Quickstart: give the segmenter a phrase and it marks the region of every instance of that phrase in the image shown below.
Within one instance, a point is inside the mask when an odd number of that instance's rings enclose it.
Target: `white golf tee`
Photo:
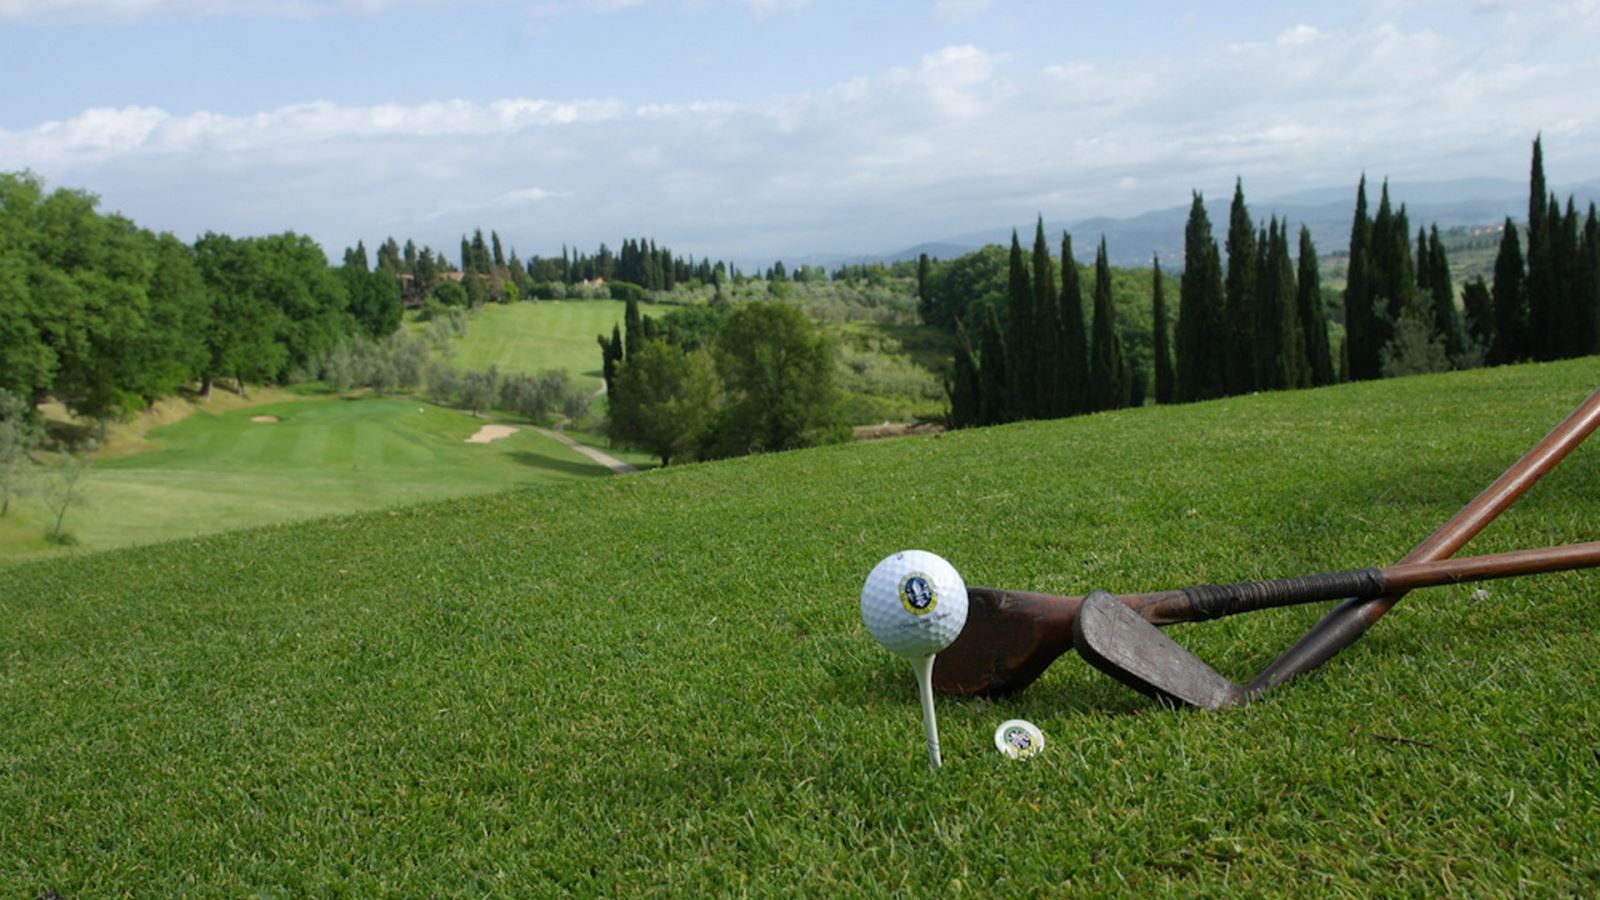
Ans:
[[[936,721],[931,675],[934,662],[934,654],[910,660],[916,676],[922,706],[930,768],[936,771],[941,767],[942,761]]]

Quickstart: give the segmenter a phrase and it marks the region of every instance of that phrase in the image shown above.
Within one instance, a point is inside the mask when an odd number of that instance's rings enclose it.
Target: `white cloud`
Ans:
[[[1477,174],[1521,178],[1532,134],[1545,131],[1547,160],[1586,179],[1600,170],[1600,127],[1587,94],[1600,79],[1600,62],[1585,56],[1531,57],[1422,29],[1379,23],[1345,30],[1303,25],[1187,55],[1156,55],[1091,62],[1070,57],[1024,69],[1006,54],[966,43],[935,50],[912,62],[761,102],[626,103],[603,98],[563,101],[535,98],[353,106],[317,101],[237,116],[135,107],[89,110],[70,118],[0,135],[0,157],[8,168],[31,167],[55,184],[91,189],[140,223],[189,237],[209,229],[245,234],[292,228],[314,234],[329,250],[393,234],[447,249],[475,227],[495,228],[525,255],[645,233],[681,251],[722,256],[821,251],[883,251],[1004,223],[1131,213],[1185,204],[1193,187],[1223,197],[1239,174],[1252,198],[1307,186],[1352,183],[1361,172],[1415,181]]]
[[[60,23],[86,24],[125,23],[160,17],[206,18],[230,16],[278,18],[306,18],[348,12],[374,15],[392,8],[435,4],[442,0],[0,0],[0,21],[55,24]]]
[[[996,4],[999,0],[936,0],[934,7],[934,18],[937,23],[943,26],[955,25],[976,19]]]

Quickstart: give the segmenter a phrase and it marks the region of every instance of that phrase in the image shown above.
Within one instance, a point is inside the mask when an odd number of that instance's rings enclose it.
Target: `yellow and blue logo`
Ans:
[[[938,593],[931,579],[923,573],[911,572],[902,579],[899,586],[899,597],[906,611],[917,616],[925,615],[936,607],[938,602]]]

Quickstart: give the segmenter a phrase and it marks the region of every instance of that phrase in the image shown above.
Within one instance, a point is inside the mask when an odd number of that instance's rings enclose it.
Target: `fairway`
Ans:
[[[595,390],[601,386],[600,353],[595,337],[611,334],[613,327],[622,323],[625,303],[613,300],[563,300],[522,302],[483,306],[471,314],[466,335],[455,341],[454,365],[462,369],[482,369],[494,364],[503,373],[522,372],[530,374],[549,369],[566,370],[579,384]]]
[[[84,478],[85,505],[68,510],[65,527],[78,539],[80,552],[404,504],[531,483],[549,483],[609,475],[606,470],[560,444],[525,428],[505,439],[486,444],[465,443],[485,422],[457,411],[406,398],[381,399],[317,399],[244,408],[216,414],[199,411],[180,422],[149,431],[148,438],[158,449],[95,463]],[[61,551],[40,539],[51,520],[40,499],[32,497],[0,521],[0,561]],[[256,417],[276,417],[276,423],[255,422]]]
[[[970,584],[1075,595],[1096,587],[1131,592],[1384,564],[1398,559],[1521,455],[1595,388],[1593,358],[1243,397],[660,469],[4,568],[0,580],[0,881],[18,896],[169,895],[377,896],[1068,895],[1594,895],[1600,888],[1600,781],[1595,778],[1600,627],[1594,571],[1419,591],[1321,670],[1241,710],[1168,712],[1069,657],[1021,694],[1002,700],[938,699],[944,769],[929,772],[911,669],[868,636],[856,600],[868,570],[891,551],[921,547],[947,558]],[[1600,538],[1600,442],[1579,449],[1468,547],[1484,553]],[[341,470],[380,453],[419,477],[451,448],[498,451],[461,443],[473,423],[458,417],[360,452],[359,431],[348,439],[213,427],[237,457],[313,457]],[[1247,678],[1287,647],[1328,608],[1314,605],[1175,627],[1167,633],[1227,674]],[[1040,726],[1047,749],[1020,764],[995,753],[994,728],[1014,717]],[[285,425],[309,413],[284,404]]]

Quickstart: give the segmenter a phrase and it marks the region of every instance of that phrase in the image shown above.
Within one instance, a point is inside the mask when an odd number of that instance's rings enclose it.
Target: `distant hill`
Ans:
[[[1435,182],[1390,183],[1391,202],[1405,204],[1413,227],[1435,224],[1443,228],[1499,225],[1508,215],[1519,221],[1526,217],[1527,185],[1503,179],[1477,178]],[[1091,260],[1100,236],[1105,235],[1109,257],[1114,265],[1147,266],[1153,253],[1160,253],[1165,268],[1181,269],[1183,234],[1190,206],[1186,204],[1123,218],[1098,217],[1045,223],[1047,235],[1070,231],[1079,261]],[[1270,215],[1287,219],[1296,233],[1301,224],[1308,226],[1321,254],[1345,251],[1354,210],[1355,184],[1346,187],[1318,188],[1259,201],[1247,198],[1252,216],[1263,223]],[[925,247],[947,248],[948,256],[929,251],[929,255],[947,259],[991,243],[1009,244],[1012,227],[1031,232],[1031,223],[1020,223],[959,235],[882,257],[885,261],[913,257]],[[1554,189],[1560,198],[1572,195],[1581,210],[1600,201],[1600,179]],[[1207,208],[1220,244],[1224,240],[1231,195],[1207,198]],[[1382,182],[1369,182],[1369,203],[1375,210]]]

